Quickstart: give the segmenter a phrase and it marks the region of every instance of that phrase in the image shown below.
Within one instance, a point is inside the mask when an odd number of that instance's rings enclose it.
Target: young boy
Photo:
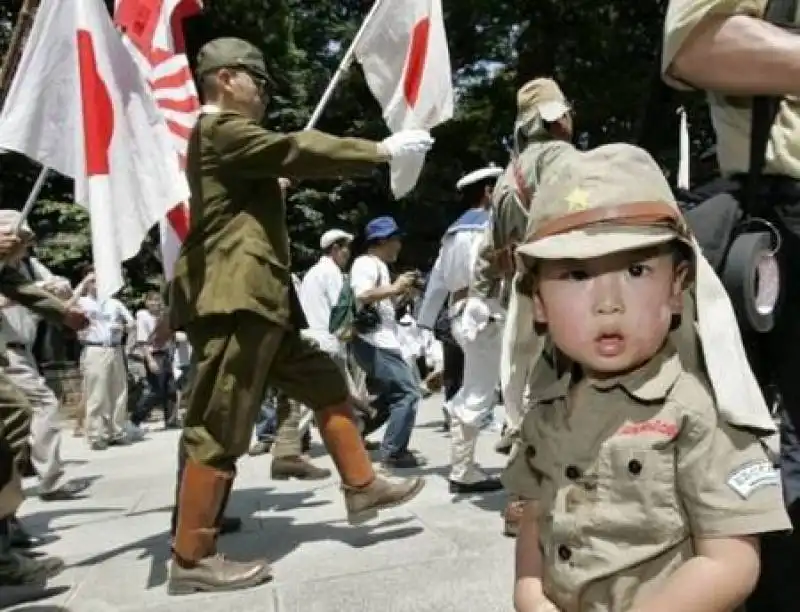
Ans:
[[[754,586],[759,572],[759,534],[791,528],[783,504],[779,477],[760,437],[771,432],[763,402],[747,405],[733,419],[715,402],[715,384],[704,371],[689,371],[669,333],[679,325],[684,293],[698,277],[699,261],[688,230],[658,166],[643,150],[627,145],[608,145],[580,155],[571,166],[556,171],[537,193],[524,243],[518,247],[518,263],[524,274],[517,290],[531,298],[537,337],[548,336],[556,350],[557,382],[534,394],[534,405],[523,421],[521,439],[502,479],[509,493],[528,499],[517,542],[514,602],[517,612],[731,612],[742,604]],[[702,294],[698,283],[698,312]]]

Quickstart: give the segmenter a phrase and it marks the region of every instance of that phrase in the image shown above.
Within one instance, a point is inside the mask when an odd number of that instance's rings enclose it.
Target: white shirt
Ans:
[[[141,309],[136,312],[135,318],[136,320],[136,335],[135,339],[136,343],[147,344],[151,335],[155,329],[157,321],[155,317],[146,309]]]
[[[447,295],[469,287],[473,276],[473,271],[483,242],[484,230],[463,230],[446,236],[443,241],[439,255],[430,274],[422,304],[419,311],[418,320],[419,325],[428,328],[432,328],[446,299]]]
[[[350,282],[357,300],[367,292],[379,287],[391,285],[391,278],[387,265],[378,257],[371,255],[362,255],[355,260],[351,269]],[[360,338],[376,347],[401,352],[401,346],[397,336],[397,324],[395,320],[395,308],[391,298],[387,298],[373,304],[380,316],[381,323],[376,330],[370,333],[360,335]]]
[[[174,336],[174,342],[175,350],[173,356],[173,361],[174,375],[176,379],[180,377],[182,370],[190,365],[191,354],[192,350],[185,332],[177,331]]]
[[[124,328],[133,326],[134,318],[126,307],[118,300],[114,298],[109,298],[101,302],[90,296],[82,296],[78,301],[78,306],[90,318],[90,326],[77,334],[82,343],[92,345],[117,346],[121,344]]]
[[[398,321],[397,330],[398,339],[400,343],[403,356],[409,363],[416,365],[416,359],[424,356],[424,340],[422,334],[422,329],[417,326],[417,322],[411,315],[407,313]]]
[[[430,329],[419,328],[422,337],[423,347],[423,351],[428,367],[434,371],[441,371],[444,367],[443,347],[441,342],[437,340]]]
[[[331,311],[338,301],[343,285],[344,276],[340,268],[328,255],[321,257],[317,263],[309,269],[302,280],[298,296],[309,326],[308,330],[303,330],[303,334],[317,342],[324,351],[333,354],[338,353],[342,350],[339,341],[329,330]]]

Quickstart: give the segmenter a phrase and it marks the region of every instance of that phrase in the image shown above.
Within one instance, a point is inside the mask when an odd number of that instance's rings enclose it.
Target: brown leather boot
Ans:
[[[504,518],[504,535],[510,537],[517,537],[525,506],[528,500],[514,497],[510,497],[503,514]]]
[[[223,502],[232,480],[232,473],[228,473],[188,460],[183,475],[178,506],[178,520],[169,575],[168,591],[170,595],[188,594],[197,591],[226,591],[250,588],[271,579],[271,568],[265,560],[246,562],[231,561],[216,553],[217,521]]]
[[[358,525],[377,517],[378,511],[402,505],[416,497],[426,484],[422,478],[392,478],[387,475],[377,475],[369,485],[358,487],[342,486],[346,505],[348,522],[352,525]]]
[[[362,523],[375,517],[380,510],[402,505],[415,497],[424,487],[424,480],[418,477],[394,479],[384,475],[376,475],[352,417],[352,412],[346,404],[325,408],[317,414],[320,434],[335,464],[343,482],[343,490],[349,523],[354,525]]]
[[[273,459],[271,466],[271,478],[274,480],[289,480],[291,477],[299,480],[323,480],[331,476],[331,471],[327,469],[317,467],[303,457],[299,456],[292,457],[283,457]]]

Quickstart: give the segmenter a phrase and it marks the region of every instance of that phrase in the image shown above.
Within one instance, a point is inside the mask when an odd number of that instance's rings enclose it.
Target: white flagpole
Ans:
[[[355,50],[366,29],[384,0],[375,0],[374,4],[365,18],[327,87],[305,128],[306,130],[313,129],[321,116],[342,76],[347,72],[352,64],[355,54]]]
[[[50,168],[46,166],[43,166],[30,192],[22,210],[16,226],[13,233],[18,234],[23,224],[33,208],[43,187],[44,183],[50,172]]]

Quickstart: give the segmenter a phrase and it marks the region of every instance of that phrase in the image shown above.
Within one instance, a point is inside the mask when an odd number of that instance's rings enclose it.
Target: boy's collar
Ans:
[[[589,379],[589,384],[599,391],[604,392],[620,387],[627,393],[637,400],[644,402],[651,402],[665,399],[683,370],[678,353],[669,339],[663,348],[653,357],[639,368],[631,372],[607,379],[601,380]],[[572,368],[566,368],[558,379],[545,388],[542,393],[538,394],[538,400],[544,402],[566,398],[572,385],[574,377]]]

